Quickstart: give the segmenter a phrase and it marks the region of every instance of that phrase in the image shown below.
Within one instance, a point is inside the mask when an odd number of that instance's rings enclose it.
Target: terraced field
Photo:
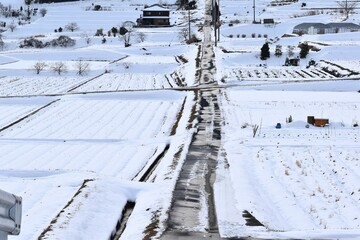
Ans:
[[[23,220],[26,224],[19,239],[29,239],[42,238],[47,236],[68,237],[67,232],[71,229],[71,237],[75,237],[79,223],[87,213],[97,217],[90,217],[85,228],[89,228],[103,224],[104,231],[100,231],[97,236],[102,239],[109,237],[121,215],[121,211],[128,200],[135,201],[138,192],[147,189],[147,185],[135,185],[140,177],[157,161],[161,160],[168,150],[170,153],[163,168],[171,164],[173,155],[188,141],[191,134],[185,129],[190,113],[190,107],[184,109],[185,101],[189,96],[191,100],[192,93],[157,91],[157,93],[128,93],[69,95],[53,97],[36,97],[4,98],[0,99],[0,114],[7,117],[2,119],[0,135],[0,163],[2,167],[0,173],[0,182],[3,189],[20,192],[24,200]],[[93,237],[93,233],[88,231],[79,235]],[[31,220],[40,216],[42,219],[30,225]],[[36,213],[43,207],[48,209],[40,215]],[[104,205],[100,212],[93,206]],[[169,172],[163,170],[158,178],[163,179],[161,175]],[[150,180],[154,181],[157,176],[155,172]],[[180,117],[184,117],[184,122],[180,123]],[[126,183],[133,179],[134,183]],[[31,227],[36,228],[35,232]]]

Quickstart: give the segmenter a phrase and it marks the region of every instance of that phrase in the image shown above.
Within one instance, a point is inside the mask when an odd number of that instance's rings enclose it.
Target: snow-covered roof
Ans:
[[[307,29],[311,27],[318,28],[325,28],[325,24],[321,23],[302,23],[300,24],[295,26],[294,28],[297,29]]]
[[[334,28],[338,27],[345,28],[360,29],[360,26],[356,24],[352,23],[330,23],[325,25],[330,28]]]
[[[152,5],[142,10],[145,11],[170,11],[170,10],[166,8],[161,5],[157,4],[153,4],[155,5]]]
[[[296,29],[307,29],[311,27],[318,28],[316,29],[334,28],[345,28],[360,29],[360,26],[356,24],[352,23],[330,23],[326,24],[320,23],[303,23],[298,25],[297,25],[293,28]]]

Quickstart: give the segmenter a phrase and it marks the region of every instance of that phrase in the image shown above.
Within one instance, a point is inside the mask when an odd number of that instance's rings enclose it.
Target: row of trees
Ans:
[[[298,46],[300,49],[299,57],[302,58],[306,58],[310,50],[310,47],[307,42],[303,42],[305,43],[300,43]],[[261,47],[261,51],[260,58],[261,60],[265,60],[269,58],[270,58],[270,52],[269,43],[267,42]],[[274,55],[278,57],[282,56],[283,52],[282,51],[282,46],[280,45],[276,45]],[[289,57],[290,57],[294,56],[295,52],[294,54],[295,47],[293,46],[288,46],[287,49],[287,53]]]
[[[131,46],[131,42],[132,38],[135,35],[137,37],[137,41],[140,42],[144,42],[146,37],[144,33],[142,32],[136,32],[134,27],[134,23],[130,21],[126,21],[120,26],[122,27],[113,27],[108,31],[104,33],[104,30],[101,28],[96,30],[95,36],[102,36],[103,38],[102,43],[106,43],[106,36],[111,37],[111,36],[116,37],[117,37],[124,42],[124,46],[127,47]],[[89,43],[90,41],[89,37],[87,35],[86,37],[86,42]]]
[[[53,47],[72,47],[75,45],[76,41],[73,39],[67,36],[61,35],[63,36],[60,36],[56,39],[54,39],[48,42],[43,42],[37,38],[31,37],[25,39],[20,42],[20,48],[43,48],[52,46]]]
[[[64,28],[62,27],[60,27],[56,29],[54,29],[54,32],[58,33],[56,32],[59,32],[60,33],[64,31],[64,29],[68,31],[74,32],[75,31],[79,30],[79,27],[77,23],[75,22],[71,22],[67,24],[67,26],[66,24]]]
[[[20,6],[20,8],[16,9],[12,7],[12,5],[8,4],[10,5],[4,6],[0,1],[0,14],[5,17],[7,18],[10,17],[20,17],[25,20],[30,20],[31,18],[31,16],[36,16],[38,12],[43,17],[47,14],[47,10],[46,8],[42,8],[39,10],[36,8],[26,7]]]
[[[44,42],[34,37],[29,37],[22,40],[19,45],[20,48],[35,48],[58,47],[72,47],[76,44],[76,40],[64,35],[62,35],[57,38],[47,42]],[[131,38],[134,34],[133,28],[129,28],[130,30],[125,29],[127,28],[121,27],[119,31],[117,28],[113,27],[111,30],[112,34],[108,33],[108,36],[114,36],[116,37],[118,33],[119,39],[123,41],[125,47],[131,46],[130,42]],[[70,31],[74,31],[78,29],[77,23],[70,23],[64,27]],[[137,42],[144,42],[146,37],[142,31],[136,34]],[[106,42],[105,34],[103,34],[103,29],[98,29],[95,36],[103,36],[102,44]],[[88,34],[83,34],[82,36],[86,43],[90,44],[91,40],[91,36],[87,35]],[[4,50],[3,49],[5,45],[1,33],[0,35],[0,50]],[[58,29],[56,29],[56,32],[63,32],[61,27]]]
[[[59,61],[61,62],[56,62],[50,66],[44,62],[38,62],[34,64],[32,68],[36,73],[37,74],[39,74],[47,68],[48,68],[59,75],[63,74],[61,73],[66,73],[68,69],[68,67],[65,62]],[[82,60],[79,60],[74,63],[74,67],[76,70],[77,75],[82,76],[87,74],[90,69],[90,65],[89,63]]]

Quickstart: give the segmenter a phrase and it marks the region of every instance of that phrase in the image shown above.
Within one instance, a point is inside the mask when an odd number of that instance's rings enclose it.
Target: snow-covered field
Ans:
[[[343,17],[330,8],[338,7],[335,2],[304,1],[282,6],[269,6],[270,1],[257,1],[256,10],[256,20],[267,18],[274,18],[276,25],[252,24],[252,1],[239,2],[223,0],[221,5],[223,25],[221,30],[222,34],[216,54],[217,68],[217,79],[220,84],[236,85],[243,87],[224,91],[222,97],[222,106],[224,122],[222,143],[223,148],[219,158],[218,176],[215,191],[220,235],[229,237],[290,238],[308,239],[359,238],[360,233],[359,210],[358,203],[360,199],[359,150],[359,127],[355,127],[359,122],[359,61],[358,55],[359,33],[348,33],[284,37],[285,34],[291,34],[294,26],[303,22],[338,22]],[[299,54],[298,44],[305,41],[321,50],[311,51],[306,59],[301,59],[299,67],[287,67],[283,66],[288,55],[287,46],[294,46],[294,58]],[[324,128],[306,127],[307,116],[330,119],[330,125]],[[270,58],[265,61],[260,60],[260,48],[266,41],[270,41]],[[247,212],[253,215],[264,226],[248,226],[244,218]],[[304,13],[314,7],[327,8],[315,16],[305,16]],[[282,46],[283,54],[279,57],[274,56],[276,44]],[[347,22],[359,23],[358,14],[351,14]],[[347,77],[347,81],[332,80],[335,76],[331,72]],[[318,65],[307,68],[309,59],[314,59]],[[253,132],[256,125],[260,127],[253,138]],[[302,3],[306,3],[309,9],[300,8]],[[278,122],[282,125],[281,129],[274,128]],[[285,121],[291,116],[293,120],[290,124]]]
[[[186,45],[178,33],[187,27],[187,12],[170,5],[172,27],[160,28],[135,28],[130,40],[131,46],[125,48],[123,38],[107,34],[112,27],[118,28],[126,21],[135,22],[145,5],[155,4],[159,1],[102,0],[94,1],[85,0],[77,2],[30,5],[39,9],[46,8],[47,12],[43,18],[38,14],[12,31],[3,27],[2,37],[4,44],[0,57],[0,188],[23,197],[23,208],[21,234],[8,239],[108,239],[122,215],[122,209],[129,200],[137,203],[121,239],[159,238],[166,224],[174,186],[196,126],[196,94],[192,91],[175,91],[174,88],[196,86],[201,50],[197,44]],[[222,144],[215,187],[215,199],[219,230],[222,237],[297,238],[335,239],[340,238],[360,239],[360,199],[359,136],[360,106],[359,55],[360,33],[349,33],[291,36],[293,26],[303,22],[339,22],[345,18],[336,10],[337,2],[309,0],[282,5],[276,0],[256,0],[256,20],[274,17],[275,25],[253,24],[253,0],[221,0],[221,35],[215,53],[216,80],[223,89],[219,98],[223,121],[222,132]],[[77,41],[73,47],[19,48],[21,41],[32,36],[45,43],[62,35],[68,36]],[[296,67],[284,67],[284,61],[289,55],[288,46],[294,47],[294,58],[299,54],[298,43],[306,41],[316,48]],[[192,16],[191,32],[203,40],[202,26],[205,0],[198,0],[198,8]],[[307,116],[330,119],[330,125],[323,128],[306,127]],[[160,163],[147,182],[139,182],[142,174],[162,155]],[[270,58],[265,61],[260,60],[260,48],[266,41],[270,42]],[[246,226],[244,210],[253,215],[263,226]],[[17,9],[24,5],[22,0],[0,0],[1,4]],[[81,76],[77,73],[79,60],[89,64],[87,71]],[[58,74],[52,68],[59,62],[65,63],[66,70]],[[359,23],[359,9],[345,21]],[[72,32],[64,27],[71,22],[77,22],[79,29]],[[45,68],[38,75],[34,68],[35,63],[45,63]],[[92,11],[93,3],[102,5],[107,11]],[[283,54],[278,57],[274,56],[276,45],[281,45]],[[18,19],[0,16],[0,20],[10,24]],[[104,36],[94,36],[99,28],[103,28]],[[316,66],[306,67],[311,58],[316,62]],[[253,127],[260,126],[254,137]],[[281,129],[274,128],[277,123],[281,123]],[[291,116],[293,122],[285,122]],[[171,5],[176,1],[166,1]]]
[[[0,137],[1,165],[0,178],[2,189],[21,195],[24,201],[22,234],[16,239],[36,239],[52,221],[52,231],[43,234],[67,239],[71,236],[72,240],[78,235],[84,238],[96,235],[101,239],[109,237],[119,218],[123,207],[127,200],[135,201],[140,190],[147,190],[146,186],[139,186],[126,182],[136,178],[139,173],[155,160],[168,144],[175,150],[189,141],[189,134],[185,129],[190,107],[183,111],[184,123],[178,120],[180,110],[185,104],[185,98],[191,98],[191,94],[160,91],[156,94],[152,93],[122,93],[76,96],[22,98],[1,99],[0,108],[2,116],[9,116],[1,121],[2,132]],[[70,213],[63,218],[63,213],[57,215],[63,208]],[[17,119],[25,118],[24,120],[12,125]],[[75,194],[84,185],[81,194]],[[85,224],[83,219],[93,219]],[[84,228],[79,231],[78,226],[83,224]],[[174,128],[176,121],[180,125]],[[92,230],[99,222],[100,226]],[[61,229],[67,229],[63,234]],[[103,230],[94,232],[97,228]]]
[[[155,212],[162,212],[162,219],[170,205],[171,191],[179,170],[177,163],[183,161],[185,151],[191,139],[192,133],[189,121],[195,94],[164,91],[125,93],[108,93],[79,95],[75,93],[168,89],[194,84],[195,63],[198,47],[184,45],[172,28],[136,29],[131,40],[132,47],[125,48],[121,37],[107,36],[107,31],[114,27],[119,28],[124,21],[136,21],[145,5],[142,1],[134,2],[97,1],[108,11],[91,11],[92,1],[82,1],[73,3],[46,4],[30,6],[47,9],[46,17],[34,16],[29,24],[18,26],[13,32],[9,30],[3,33],[4,47],[0,57],[0,73],[1,153],[0,188],[23,197],[23,208],[21,234],[10,239],[108,239],[122,215],[122,211],[127,201],[137,201],[137,207],[129,220],[128,229],[123,233],[124,239],[141,239],[147,226],[151,224]],[[44,43],[60,36],[67,35],[76,41],[75,46],[68,48],[19,48],[20,42],[25,38],[33,36]],[[167,153],[150,179],[153,184],[135,183],[163,152]],[[76,64],[80,60],[90,65],[83,77],[78,75]],[[16,9],[24,5],[22,0],[12,1],[2,0],[5,6],[11,5]],[[175,11],[172,18],[173,24],[180,24],[183,18],[181,11]],[[51,68],[58,62],[64,63],[67,69],[58,74]],[[77,22],[79,30],[72,32],[64,28],[69,22]],[[33,67],[37,63],[45,63],[45,68],[38,75]],[[101,27],[106,35],[102,37],[93,35]],[[12,18],[2,18],[7,24],[11,24]],[[139,41],[140,32],[144,33],[144,40]],[[60,28],[65,29],[62,33],[53,31]],[[157,2],[147,1],[149,5]]]
[[[360,197],[359,152],[359,127],[353,127],[360,117],[358,93],[308,92],[300,92],[252,91],[234,90],[225,92],[223,98],[223,116],[225,120],[223,131],[224,141],[224,155],[222,160],[228,167],[219,170],[218,192],[222,187],[233,189],[234,206],[225,205],[220,198],[218,208],[222,210],[227,207],[238,210],[238,216],[242,215],[245,210],[249,212],[266,227],[246,228],[244,219],[225,216],[220,217],[221,232],[225,235],[231,237],[250,235],[256,237],[306,238],[350,236],[355,233],[359,235],[359,204]],[[328,127],[320,128],[311,126],[306,128],[307,115],[319,118],[329,118],[330,122]],[[223,178],[229,178],[231,183],[224,187]],[[254,125],[260,126],[254,136]],[[281,129],[274,128],[277,123],[282,125]],[[292,123],[285,122],[292,115]]]
[[[37,77],[6,77],[0,78],[0,87],[1,85],[0,94],[2,96],[20,96],[33,95],[54,94],[65,93],[69,90],[79,85],[88,79],[84,77],[58,77],[48,76],[50,77],[43,76]]]

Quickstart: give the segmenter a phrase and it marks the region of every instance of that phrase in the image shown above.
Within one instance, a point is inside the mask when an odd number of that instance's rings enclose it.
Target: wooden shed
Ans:
[[[329,124],[329,119],[319,119],[315,118],[314,125],[315,126],[319,127],[323,127]]]
[[[318,127],[323,127],[327,125],[329,125],[329,119],[323,118],[316,118],[313,116],[308,116],[307,119],[307,123]]]
[[[275,23],[274,19],[268,18],[270,19],[263,19],[263,24],[275,24]]]

